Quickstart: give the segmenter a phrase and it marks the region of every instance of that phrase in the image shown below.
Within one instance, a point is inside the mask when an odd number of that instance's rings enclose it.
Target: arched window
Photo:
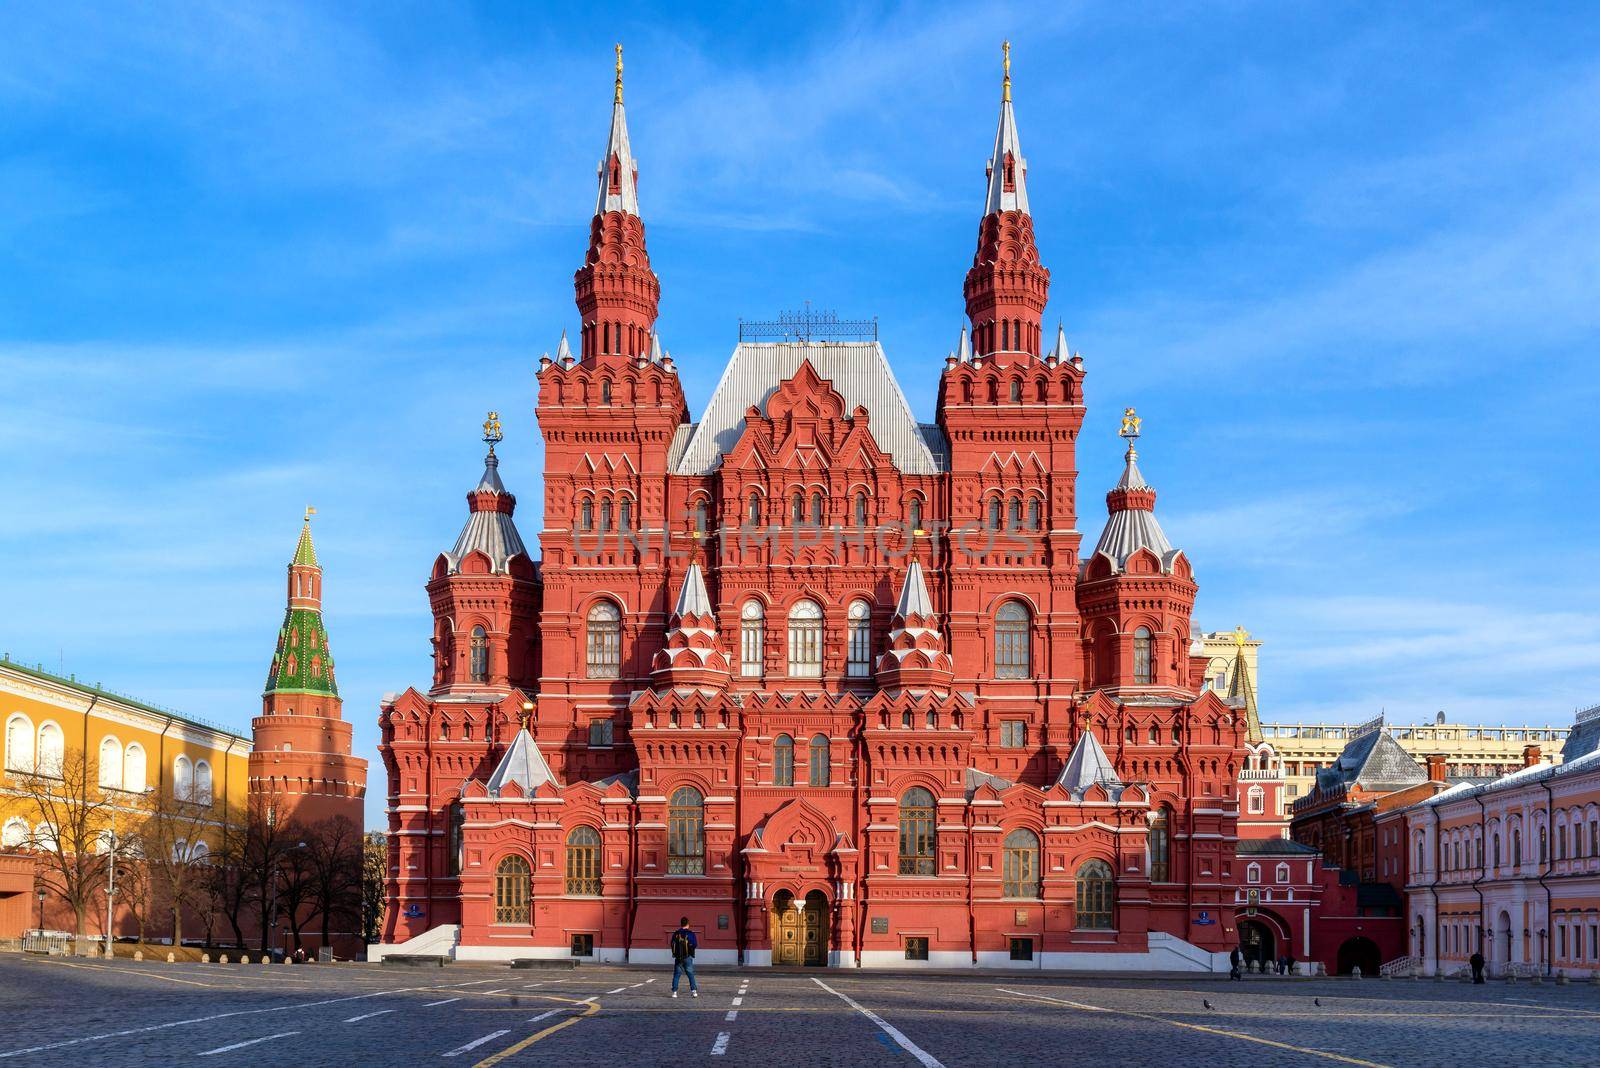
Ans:
[[[1076,875],[1076,886],[1077,928],[1102,930],[1113,929],[1113,874],[1108,864],[1098,859],[1091,859],[1079,868]]]
[[[566,893],[570,895],[587,896],[599,896],[601,892],[601,838],[597,831],[587,826],[578,826],[568,834],[566,846]]]
[[[612,401],[612,384],[609,378],[601,381],[600,398],[600,404],[609,406]]]
[[[99,748],[98,767],[98,783],[101,788],[118,790],[123,789],[122,747],[116,739],[108,736],[102,740]]]
[[[822,612],[820,606],[811,600],[801,600],[790,609],[788,620],[788,674],[792,677],[820,677],[822,673]]]
[[[908,507],[908,523],[913,532],[923,530],[923,505],[920,497],[913,496],[910,500]]]
[[[1008,510],[1008,525],[1007,529],[1014,531],[1021,528],[1022,524],[1022,510],[1021,501],[1016,498],[1012,498],[1009,503]]]
[[[186,755],[179,755],[174,762],[173,793],[174,798],[181,801],[189,801],[193,799],[194,786],[193,779],[193,766],[191,761]]]
[[[619,499],[619,527],[624,531],[632,531],[634,528],[633,503],[631,498],[624,496]]]
[[[511,854],[502,859],[497,865],[495,873],[495,923],[528,925],[531,918],[531,870],[528,860],[518,854]]]
[[[1247,792],[1247,810],[1249,814],[1265,814],[1265,792],[1263,787],[1259,785],[1251,785]]]
[[[447,849],[446,862],[448,875],[455,876],[460,874],[464,865],[464,828],[465,818],[464,805],[457,799],[449,805],[447,812]]]
[[[64,757],[64,735],[62,729],[54,722],[46,722],[39,728],[37,738],[37,770],[42,775],[57,777],[61,776]]]
[[[1280,884],[1288,883],[1290,880],[1290,868],[1288,864],[1280,862],[1276,867],[1275,872],[1275,881]]]
[[[601,502],[599,517],[599,529],[603,532],[609,532],[613,527],[613,506],[611,500],[607,499]]]
[[[707,502],[702,498],[697,498],[691,506],[691,516],[692,532],[704,536],[708,530],[708,513]]]
[[[203,805],[211,805],[213,798],[213,779],[211,767],[207,761],[201,760],[196,763],[194,770],[194,793],[193,800],[197,803]]]
[[[752,599],[745,602],[741,609],[740,637],[741,675],[748,677],[760,677],[763,673],[764,641],[764,608],[760,601]]]
[[[856,527],[864,527],[868,525],[868,499],[865,492],[857,492],[855,499],[855,507],[854,514]]]
[[[583,497],[580,503],[580,530],[587,532],[593,530],[594,524],[594,512],[592,499],[588,497]]]
[[[7,849],[24,848],[30,836],[30,827],[21,817],[12,817],[6,821],[3,828],[0,832],[0,848]]]
[[[995,616],[995,672],[997,678],[1028,678],[1030,673],[1030,652],[1031,638],[1030,615],[1025,605],[1017,601],[1008,601],[1001,605]]]
[[[1259,864],[1252,862],[1246,867],[1246,882],[1250,884],[1258,884],[1261,880],[1261,869]]]
[[[1148,627],[1140,627],[1135,630],[1134,641],[1134,680],[1136,684],[1151,684],[1153,679],[1152,634]]]
[[[791,503],[791,523],[797,526],[803,524],[805,520],[805,499],[803,493],[796,491],[793,495]]]
[[[600,601],[591,608],[587,617],[587,647],[586,656],[587,678],[617,678],[620,673],[620,610],[611,601]]]
[[[679,787],[671,796],[668,811],[668,874],[697,875],[704,874],[704,806],[702,794],[692,786]]]
[[[934,875],[936,852],[935,807],[933,795],[922,787],[912,787],[902,797],[899,807],[899,875]]]
[[[1010,384],[1009,390],[1011,403],[1019,403],[1022,401],[1022,384],[1020,380],[1013,379]]]
[[[781,734],[774,740],[773,784],[780,786],[792,786],[794,781],[794,741],[788,734]]]
[[[815,526],[823,526],[825,518],[824,496],[819,492],[813,492],[811,499],[811,523]]]
[[[31,721],[20,714],[15,714],[7,720],[5,739],[6,750],[4,766],[6,770],[30,775],[35,769],[34,753],[35,731]]]
[[[1006,835],[1003,847],[1003,896],[1010,898],[1036,898],[1040,896],[1040,844],[1037,835],[1025,828],[1019,828]]]
[[[1152,882],[1167,882],[1171,880],[1170,861],[1171,850],[1170,845],[1170,809],[1163,805],[1152,819],[1149,830],[1149,876]]]
[[[145,752],[139,743],[128,743],[124,755],[123,778],[123,788],[131,792],[144,792],[146,785],[147,766]]]
[[[847,675],[853,677],[868,677],[871,673],[872,652],[871,633],[871,609],[866,601],[857,599],[848,606],[847,633]]]
[[[752,492],[749,496],[747,504],[747,525],[754,526],[761,525],[761,499],[758,493]]]
[[[486,631],[483,626],[474,626],[470,636],[470,680],[476,682],[487,682],[489,675],[488,656],[489,652]],[[604,508],[609,511],[609,503]]]
[[[1511,836],[1512,848],[1511,864],[1514,869],[1519,869],[1522,863],[1520,833],[1520,830],[1514,829]]]
[[[809,751],[808,786],[823,787],[831,784],[831,764],[830,743],[827,735],[817,734],[810,740]]]
[[[1031,530],[1036,530],[1040,528],[1041,524],[1041,506],[1040,501],[1036,498],[1032,498],[1028,501],[1027,520],[1027,528]]]
[[[988,526],[994,530],[1000,530],[1003,524],[1003,503],[999,497],[995,497],[990,500],[988,510]]]

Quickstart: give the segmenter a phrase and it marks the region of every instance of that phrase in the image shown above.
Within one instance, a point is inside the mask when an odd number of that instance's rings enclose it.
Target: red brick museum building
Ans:
[[[536,548],[523,540],[492,444],[455,545],[436,559],[427,587],[434,616],[432,685],[384,698],[381,748],[389,780],[390,866],[384,944],[481,960],[578,955],[603,960],[661,961],[681,914],[699,932],[701,961],[876,966],[1211,969],[1233,944],[1238,788],[1247,730],[1241,706],[1201,686],[1205,659],[1191,654],[1191,615],[1197,588],[1189,559],[1164,536],[1134,450],[1138,418],[1125,414],[1126,465],[1107,494],[1104,530],[1086,553],[1078,525],[1076,444],[1085,413],[1085,362],[1041,329],[1051,277],[1036,248],[1008,70],[973,259],[962,285],[969,325],[943,370],[933,423],[918,423],[877,341],[795,318],[785,331],[745,330],[714,394],[696,419],[654,331],[661,284],[650,263],[625,117],[620,66],[586,255],[575,276],[579,342],[539,362],[537,416],[545,444],[544,519]]]

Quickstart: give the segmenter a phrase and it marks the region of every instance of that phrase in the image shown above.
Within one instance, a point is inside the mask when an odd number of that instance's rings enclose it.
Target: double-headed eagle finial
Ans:
[[[483,424],[484,440],[489,447],[489,452],[493,454],[495,445],[503,440],[501,424],[497,411],[491,411],[487,413],[487,417]]]
[[[623,46],[619,42],[615,46],[616,59],[615,66],[615,80],[614,103],[619,105],[623,103]]]
[[[1006,103],[1011,101],[1010,58],[1010,43],[1007,39],[1003,44],[1003,66],[1004,70],[1003,87],[1003,99]]]

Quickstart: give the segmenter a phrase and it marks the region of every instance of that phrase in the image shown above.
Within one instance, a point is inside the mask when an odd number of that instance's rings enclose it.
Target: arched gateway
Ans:
[[[813,890],[806,894],[803,900],[797,900],[792,892],[785,889],[777,892],[774,896],[770,913],[770,934],[772,949],[772,964],[777,965],[792,965],[821,966],[827,963],[830,938],[827,897],[821,891]]]

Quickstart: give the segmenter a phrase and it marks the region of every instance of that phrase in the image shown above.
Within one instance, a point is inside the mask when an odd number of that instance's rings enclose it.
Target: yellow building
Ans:
[[[59,766],[73,754],[85,754],[102,790],[114,792],[116,810],[136,817],[155,793],[214,807],[216,824],[245,812],[251,739],[78,681],[12,662],[0,658],[0,802],[0,854],[25,854],[28,844],[49,833],[29,800],[16,789],[22,776]],[[33,903],[32,868],[19,865],[14,855],[0,865],[0,938],[13,937],[21,927],[34,925],[27,918]],[[202,855],[218,844],[199,839],[192,847]]]

